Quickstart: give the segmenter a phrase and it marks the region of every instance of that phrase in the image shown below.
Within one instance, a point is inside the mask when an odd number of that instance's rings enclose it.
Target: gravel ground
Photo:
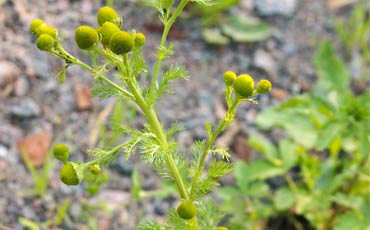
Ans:
[[[33,186],[32,177],[25,167],[19,153],[20,143],[34,143],[45,151],[56,142],[68,143],[73,152],[72,160],[87,160],[86,148],[100,144],[90,139],[98,117],[112,105],[111,99],[102,101],[90,98],[91,78],[87,72],[75,67],[69,68],[65,84],[58,85],[55,76],[63,65],[62,61],[46,53],[39,52],[34,44],[34,40],[28,31],[28,24],[35,18],[41,18],[65,33],[64,47],[73,54],[86,60],[86,55],[80,53],[73,41],[74,28],[82,24],[96,26],[95,15],[102,2],[97,0],[7,0],[1,5],[0,12],[0,184],[0,229],[23,229],[17,220],[21,216],[40,223],[56,216],[56,208],[68,198],[73,201],[66,219],[59,229],[93,229],[94,223],[101,229],[134,229],[141,217],[162,219],[167,208],[176,206],[177,199],[174,195],[164,199],[148,198],[140,202],[133,202],[130,195],[131,177],[134,161],[139,166],[144,190],[154,190],[159,188],[161,182],[148,166],[138,162],[137,156],[128,162],[122,158],[109,169],[110,179],[99,195],[93,198],[88,198],[82,186],[68,187],[58,181],[58,172],[61,165],[55,162],[50,175],[49,188],[44,198],[37,198],[26,193]],[[209,46],[202,40],[199,19],[181,19],[174,26],[169,39],[175,46],[175,54],[170,61],[185,64],[191,77],[189,81],[179,80],[174,87],[175,95],[166,95],[157,105],[159,118],[168,127],[172,122],[180,121],[187,129],[175,136],[185,149],[195,141],[205,137],[204,122],[208,121],[215,125],[224,112],[222,73],[230,69],[238,73],[248,72],[257,79],[267,78],[273,82],[274,88],[272,93],[261,98],[259,105],[243,104],[238,110],[238,115],[233,127],[220,138],[219,142],[230,147],[234,152],[233,158],[242,158],[246,160],[253,158],[253,152],[244,144],[245,136],[254,130],[253,119],[260,109],[274,104],[296,94],[309,91],[315,76],[312,61],[313,55],[319,41],[324,38],[334,39],[333,27],[329,19],[331,15],[346,16],[346,9],[330,13],[324,0],[294,0],[276,1],[241,0],[239,6],[231,9],[227,13],[259,16],[273,27],[273,35],[265,41],[252,44],[242,44],[234,43],[221,47]],[[127,1],[116,1],[116,8],[124,19],[125,28],[133,28],[146,34],[148,40],[145,46],[148,66],[153,66],[155,50],[160,39],[160,23],[154,11],[133,0]],[[131,125],[140,127],[144,121],[140,113]],[[221,182],[232,185],[232,177],[227,177]]]

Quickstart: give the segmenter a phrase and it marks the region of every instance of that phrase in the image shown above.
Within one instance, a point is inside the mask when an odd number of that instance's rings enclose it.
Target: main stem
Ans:
[[[139,91],[137,87],[132,81],[128,80],[127,84],[131,91],[134,97],[137,104],[143,112],[148,122],[154,131],[159,143],[161,147],[166,153],[166,164],[172,175],[178,188],[180,195],[182,199],[188,199],[188,195],[182,178],[173,158],[172,153],[169,152],[167,139],[164,131],[159,121],[155,111],[150,105],[149,107]],[[129,67],[127,62],[127,58],[125,55],[124,60],[124,66],[119,65],[121,71],[127,70],[126,72],[128,79],[132,78],[129,70],[128,69]]]

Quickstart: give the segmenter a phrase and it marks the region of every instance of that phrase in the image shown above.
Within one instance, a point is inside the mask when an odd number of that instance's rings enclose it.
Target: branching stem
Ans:
[[[128,78],[127,84],[134,96],[136,102],[143,112],[148,122],[152,128],[158,140],[158,142],[161,147],[166,153],[166,163],[168,168],[173,176],[179,190],[180,195],[182,199],[188,199],[188,195],[182,178],[179,172],[172,155],[168,150],[169,148],[166,136],[163,128],[160,123],[156,114],[153,108],[148,106],[137,87],[131,79],[132,77],[130,73],[126,55],[124,57],[124,66],[120,65],[119,64],[119,68],[123,71],[123,67],[127,70]]]
[[[189,0],[182,0],[174,11],[170,18],[164,25],[164,29],[159,47],[163,47],[165,46],[168,35],[169,32],[173,24],[184,8],[189,2]],[[161,68],[162,58],[157,58],[157,62],[156,62],[150,87],[149,92],[150,95],[153,95],[158,86],[157,79],[159,72]]]
[[[218,125],[216,130],[212,134],[209,138],[198,165],[197,170],[192,182],[191,188],[190,197],[194,197],[195,189],[204,169],[204,164],[206,157],[208,154],[214,142],[221,132],[229,125],[233,118],[235,114],[235,110],[236,106],[240,103],[240,99],[239,98],[235,98],[233,102],[229,108],[226,114],[223,118]]]

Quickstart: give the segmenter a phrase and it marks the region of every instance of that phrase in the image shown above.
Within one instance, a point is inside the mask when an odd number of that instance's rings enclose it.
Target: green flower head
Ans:
[[[83,179],[84,176],[84,172],[86,168],[84,164],[79,163],[75,162],[70,162],[66,164],[65,164],[60,171],[60,178],[63,183],[67,185],[76,185],[80,183]]]
[[[131,51],[134,45],[134,39],[132,35],[125,31],[119,31],[112,35],[112,36],[109,43],[109,47],[113,53],[114,52],[116,54],[123,54],[127,53]]]
[[[241,74],[243,75],[238,76],[234,82],[233,86],[236,93],[240,96],[244,98],[248,98],[249,97],[253,94],[254,86],[254,81],[252,77],[250,75],[246,74]]]
[[[135,36],[135,45],[139,46],[143,46],[146,40],[146,39],[145,35],[141,33],[137,33]]]
[[[120,30],[118,26],[111,22],[105,22],[100,28],[99,26],[97,30],[101,36],[101,42],[105,48],[106,47],[110,44],[109,43],[110,39],[114,33],[119,32]]]
[[[177,209],[177,212],[180,217],[187,220],[193,218],[196,214],[196,207],[194,203],[190,201],[185,201],[181,203]]]
[[[70,155],[70,151],[68,147],[66,145],[62,144],[56,144],[54,147],[53,151],[54,157],[64,163],[66,163],[68,160]]]
[[[54,46],[55,41],[54,38],[47,34],[43,34],[39,36],[36,41],[36,45],[38,48],[39,49],[43,51],[50,51]]]
[[[75,41],[79,48],[82,49],[88,50],[93,48],[96,46],[97,46],[99,40],[99,36],[96,30],[93,28],[89,26],[80,26],[76,29],[75,34]]]
[[[228,71],[224,73],[224,82],[226,86],[232,86],[236,78],[236,76],[235,72],[231,71]]]
[[[36,36],[36,30],[39,26],[44,25],[45,25],[44,21],[40,19],[35,19],[30,23],[30,27],[29,28],[31,33],[35,34]]]
[[[56,39],[58,35],[58,31],[54,28],[50,26],[43,24],[39,25],[35,30],[36,36],[38,37],[42,35],[42,34],[46,34],[50,36],[55,39]]]
[[[112,8],[108,6],[103,6],[105,7],[101,7],[98,12],[97,17],[98,24],[101,26],[106,22],[111,22],[115,24],[119,27],[122,25],[122,20],[118,13]]]
[[[260,80],[257,84],[256,89],[257,87],[257,93],[262,94],[269,92],[271,90],[272,86],[271,82],[268,80],[262,79],[264,80]]]

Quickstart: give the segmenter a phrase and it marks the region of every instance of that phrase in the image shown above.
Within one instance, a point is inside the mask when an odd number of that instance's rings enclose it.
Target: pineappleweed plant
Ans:
[[[101,168],[107,167],[122,149],[128,159],[137,149],[141,156],[143,161],[152,165],[161,177],[170,179],[175,183],[182,202],[175,210],[168,210],[168,222],[160,224],[152,221],[144,221],[138,229],[189,229],[193,230],[204,229],[228,229],[217,225],[223,216],[215,204],[207,195],[215,186],[219,185],[217,179],[230,172],[232,168],[227,149],[213,145],[216,139],[222,131],[226,129],[235,117],[237,106],[244,101],[255,102],[254,95],[268,93],[272,87],[269,80],[261,80],[255,87],[253,78],[247,74],[238,75],[229,70],[222,75],[225,85],[225,98],[228,109],[225,115],[215,128],[208,123],[204,124],[209,137],[205,140],[196,142],[192,151],[193,158],[189,161],[185,160],[184,154],[179,151],[178,144],[172,137],[175,132],[183,129],[177,124],[173,124],[171,128],[165,129],[158,119],[155,108],[156,103],[164,93],[171,93],[171,81],[180,78],[187,78],[187,71],[182,65],[172,65],[166,71],[162,70],[162,63],[174,53],[172,44],[167,44],[167,36],[171,27],[184,8],[191,1],[183,0],[177,3],[170,0],[146,0],[147,4],[155,8],[159,13],[159,17],[164,26],[162,37],[156,53],[156,63],[150,75],[151,81],[148,87],[140,83],[138,78],[148,71],[145,65],[145,61],[142,51],[146,39],[145,35],[134,30],[126,31],[122,29],[123,20],[113,8],[106,6],[99,9],[97,16],[98,28],[85,25],[79,26],[75,32],[75,42],[80,49],[87,50],[92,58],[91,64],[86,63],[68,53],[63,47],[57,30],[40,19],[33,20],[30,25],[30,30],[37,38],[36,45],[40,50],[48,52],[65,60],[65,66],[58,75],[59,82],[63,82],[67,68],[72,65],[77,65],[87,70],[92,76],[94,85],[93,94],[102,99],[109,97],[123,97],[133,101],[142,111],[146,119],[147,123],[142,130],[117,125],[117,130],[130,137],[127,141],[109,149],[93,149],[88,151],[95,159],[88,162],[75,162],[69,161],[69,148],[63,144],[57,144],[54,148],[54,156],[64,164],[60,172],[60,180],[67,185],[77,185],[84,180],[88,183],[94,183],[101,174]],[[205,160],[208,154],[217,155],[206,169]],[[207,5],[212,4],[211,0],[192,0],[198,3]],[[119,74],[112,75],[111,71]]]

